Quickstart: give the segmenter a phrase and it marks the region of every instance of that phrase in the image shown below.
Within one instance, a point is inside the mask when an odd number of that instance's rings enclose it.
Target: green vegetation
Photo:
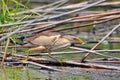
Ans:
[[[25,11],[29,11],[29,8],[28,8],[30,0],[25,0],[24,4],[23,5],[22,0],[0,0],[0,25],[2,24],[6,24],[20,22],[28,20],[31,16],[36,16],[37,14],[37,17],[41,15],[40,14],[36,12],[32,11],[31,12],[30,14],[18,14],[18,12]],[[49,80],[49,76],[48,71],[44,71],[45,73],[40,72],[36,70],[32,70],[28,68],[24,67],[26,68],[20,67],[21,68],[11,67],[5,67],[4,71],[2,68],[0,71],[0,80]],[[8,49],[8,45],[13,46],[20,43],[22,43],[24,42],[17,38],[22,35],[20,34],[16,34],[12,36],[0,43],[0,46],[5,46],[4,52],[7,53],[7,52],[12,53],[16,52],[16,54],[27,54],[28,50],[27,48],[18,48],[16,49],[12,48]],[[62,61],[71,60],[78,60],[83,58],[85,54],[86,53],[82,53],[78,54],[64,54],[55,56],[53,57],[57,57],[57,59]],[[62,80],[90,80],[90,78],[89,77],[85,75],[81,76],[71,76],[66,74],[60,73],[56,74],[55,72],[50,72],[53,74],[59,75],[59,78]],[[20,27],[19,25],[17,26],[10,26],[5,28],[1,28],[0,26],[0,31],[1,35],[6,35],[18,28]],[[106,44],[102,44],[100,45],[95,49],[120,49],[120,43],[114,43],[115,46],[111,48],[112,44],[108,44],[110,43]],[[92,43],[92,44],[79,45],[79,46],[87,49],[91,49],[96,43]],[[59,26],[58,24],[59,29],[60,28],[67,28],[73,26],[72,23],[68,23],[70,24],[63,24]],[[87,27],[82,28],[82,31],[86,32],[89,31],[90,31],[94,28],[91,26]],[[97,55],[91,54],[87,59],[97,58],[101,58],[102,57]],[[106,52],[102,54],[105,54],[118,57],[120,56],[120,54],[116,53],[112,54]],[[61,50],[61,52],[68,52],[73,51],[70,49],[64,49],[66,50]],[[98,11],[98,8],[91,8],[90,10]],[[86,42],[91,40],[87,39],[82,39],[86,41]],[[99,8],[99,10],[104,10],[103,8]],[[117,23],[117,21],[113,21],[112,23]],[[6,54],[3,54],[4,58],[5,58]],[[68,16],[67,16],[63,18],[66,18],[67,20]],[[119,37],[120,35],[116,35]],[[33,54],[35,53],[33,50]],[[45,4],[47,3],[42,3]],[[49,14],[49,11],[48,12]]]
[[[0,76],[0,80],[6,80],[4,79],[9,80],[33,80],[32,78],[36,77],[37,78],[41,76],[42,77],[43,76],[40,72],[40,74],[35,73],[37,72],[32,72],[32,71],[26,68],[18,67],[19,68],[15,67],[17,68],[13,67],[14,68],[7,67],[6,69],[2,70],[1,69]],[[37,79],[33,79],[35,80]],[[36,75],[33,75],[34,74]]]
[[[62,80],[89,80],[89,77],[85,76],[72,76],[65,74],[61,74],[59,73],[57,74],[53,72],[51,72],[52,74],[51,75],[53,75],[51,77],[47,76],[43,74],[40,72],[34,71],[30,69],[26,68],[14,68],[16,67],[12,68],[7,67],[7,69],[1,70],[0,73],[0,80],[44,80],[52,78],[53,79],[53,77],[52,77],[53,76],[57,79],[58,78]],[[45,71],[47,75],[49,72]],[[55,77],[55,76],[59,76],[60,77]]]

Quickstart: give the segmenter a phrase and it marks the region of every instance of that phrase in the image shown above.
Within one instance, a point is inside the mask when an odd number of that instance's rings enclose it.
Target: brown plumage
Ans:
[[[55,58],[54,58],[50,55],[51,51],[56,50],[65,49],[63,48],[68,48],[71,44],[71,43],[75,41],[81,44],[82,43],[84,42],[80,39],[76,37],[68,35],[63,36],[57,33],[48,31],[43,32],[39,33],[32,37],[27,38],[26,41],[27,41],[33,44],[34,45],[38,46],[34,48],[30,48],[29,50],[29,54],[31,50],[32,51],[38,50],[41,51],[45,50],[48,51],[49,55],[48,56],[56,60]],[[28,55],[27,58],[28,60]]]
[[[80,44],[84,42],[83,41],[73,36],[68,35],[64,36],[61,36],[60,34],[53,32],[45,31],[47,32],[42,32],[37,34],[33,37],[28,38],[26,39],[27,41],[32,43],[33,44],[38,46],[39,47],[29,49],[30,51],[33,50],[46,50],[51,49],[49,50],[54,50],[67,47],[70,46],[71,43],[75,41],[79,42]]]

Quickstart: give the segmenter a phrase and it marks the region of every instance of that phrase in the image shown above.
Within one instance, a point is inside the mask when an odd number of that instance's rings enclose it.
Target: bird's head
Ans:
[[[80,44],[85,44],[85,42],[81,39],[77,37],[73,37],[73,42],[76,42]]]
[[[69,35],[65,36],[63,36],[72,42],[73,43],[85,44],[85,42],[81,39],[77,37]]]

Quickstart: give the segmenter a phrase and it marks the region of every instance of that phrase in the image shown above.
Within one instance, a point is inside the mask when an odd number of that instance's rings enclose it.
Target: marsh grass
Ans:
[[[16,13],[21,11],[28,10],[29,10],[27,6],[29,5],[29,1],[31,0],[25,0],[27,1],[23,4],[21,0],[0,0],[0,24],[4,24],[13,23],[20,22],[26,19],[30,16],[32,15],[30,14],[29,16],[24,14],[18,15]],[[7,46],[9,46],[8,42],[9,44],[10,42],[10,46],[11,45],[10,41],[11,43],[12,41],[13,45],[17,45],[15,44],[20,42],[17,38],[18,34],[16,34],[14,35],[10,37],[9,36],[9,40],[7,39],[1,42],[2,47],[3,46],[6,46],[4,50],[3,48],[3,51],[7,52]],[[4,27],[0,28],[0,34],[1,32],[3,36],[8,34],[11,33],[14,29],[20,27],[18,26],[10,26],[8,27]],[[20,17],[20,19],[15,19],[18,17]],[[4,33],[7,31],[7,34]]]
[[[25,80],[22,78],[25,78],[24,74],[25,76],[24,71],[25,70],[20,70],[16,68],[17,69],[13,68],[8,68],[0,71],[3,71],[1,72],[0,73],[0,80],[11,80],[9,79],[14,80]]]
[[[84,75],[82,76],[74,76],[69,74],[61,73],[46,71],[44,71],[44,70],[40,72],[38,71],[32,70],[28,68],[17,68],[13,67],[13,68],[8,67],[5,69],[1,71],[3,72],[0,72],[0,80],[49,80],[47,79],[52,80],[58,80],[56,79],[61,80],[90,80],[90,78],[89,77]]]
[[[29,1],[31,0],[25,0],[26,2],[24,4],[20,1],[22,0],[0,0],[0,24],[14,23],[19,22],[26,20],[31,16],[36,15],[40,16],[40,14],[33,11],[31,11],[31,14],[17,14],[17,12],[24,11],[29,11],[29,8],[27,6],[29,5]],[[0,80],[41,80],[39,79],[44,80],[46,80],[46,72],[45,75],[41,73],[36,73],[38,72],[34,70],[34,73],[33,70],[25,69],[19,69],[7,67],[7,69],[5,66],[5,69],[0,70]],[[18,34],[12,36],[6,40],[5,40],[1,43],[4,47],[5,46],[4,52],[6,53],[8,52],[12,52],[13,55],[16,52],[18,53],[16,54],[23,53],[27,53],[27,49],[14,49],[15,48],[11,49],[8,49],[8,47],[9,45],[16,45],[16,43],[21,43],[21,41],[17,39]],[[63,76],[66,75],[61,73],[60,75],[61,79],[62,80],[88,80],[90,79],[86,76]],[[74,54],[76,55],[70,54],[62,54],[64,55],[59,55],[60,58],[59,59],[67,60],[76,59],[80,59],[85,55],[83,54]],[[9,26],[11,27],[4,28],[0,28],[0,34],[1,32],[4,36],[5,35],[4,33],[7,29],[8,33],[8,34],[13,31],[13,29],[20,27],[18,26]],[[110,44],[106,45],[102,45],[104,44],[100,45],[97,49],[109,49]],[[86,47],[91,48],[96,44],[89,44],[85,45],[82,45],[82,47]],[[82,30],[87,31],[92,30],[92,27],[88,27],[86,28],[82,28]],[[65,24],[67,25],[58,26],[61,28],[72,26],[72,24]],[[101,56],[97,56],[92,54],[88,58],[90,59],[95,57],[97,58]],[[3,65],[4,60],[6,56],[6,54],[4,54],[4,57],[2,61],[1,65]],[[104,53],[106,54],[116,56],[120,55],[118,54],[114,54]],[[68,52],[72,50],[70,49],[67,49],[65,50],[62,51]],[[120,44],[117,44],[117,47],[120,48]],[[11,40],[13,43],[11,44]],[[20,19],[15,19],[18,18]],[[16,51],[14,50],[18,50]],[[31,76],[33,77],[30,77]]]
[[[26,0],[26,3],[24,4],[22,4],[21,0],[0,0],[0,24],[5,24],[18,22],[23,20],[29,16],[23,15],[25,14],[21,15],[16,15],[17,12],[28,9],[27,5],[29,4],[29,0]],[[15,78],[11,80],[18,80],[19,76],[23,77],[22,76],[19,71],[15,70],[12,70],[8,69],[8,71],[5,71],[4,69],[5,67],[3,66],[5,58],[6,58],[6,54],[9,52],[10,52],[8,48],[9,44],[10,46],[10,41],[12,41],[15,46],[17,41],[16,36],[18,35],[14,35],[5,40],[0,43],[2,45],[0,46],[5,46],[5,48],[1,48],[1,52],[2,51],[6,52],[3,54],[3,58],[1,63],[0,65],[2,69],[0,71],[0,80],[8,80],[12,77]],[[0,29],[0,33],[2,33],[2,36],[6,35],[5,31],[6,32],[7,30],[7,34],[11,33],[13,30],[14,29],[17,27],[20,27],[18,26],[10,26],[8,27],[1,27]],[[17,20],[16,17],[23,17]],[[15,52],[14,50],[16,49],[12,49],[13,54]],[[12,15],[13,14],[15,15]],[[12,75],[9,75],[10,74]]]

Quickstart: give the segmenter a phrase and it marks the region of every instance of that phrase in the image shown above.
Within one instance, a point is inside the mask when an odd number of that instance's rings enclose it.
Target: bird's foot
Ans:
[[[24,60],[20,60],[21,64],[22,63],[28,62],[30,51],[30,50],[29,48],[26,58]]]
[[[28,59],[23,59],[25,60],[21,60],[18,62],[23,63],[29,62],[28,61]]]
[[[49,57],[57,62],[62,66],[63,64],[63,60],[58,60],[50,55],[48,55]]]
[[[62,60],[56,60],[59,62],[60,66],[63,66],[63,62],[65,61]]]

